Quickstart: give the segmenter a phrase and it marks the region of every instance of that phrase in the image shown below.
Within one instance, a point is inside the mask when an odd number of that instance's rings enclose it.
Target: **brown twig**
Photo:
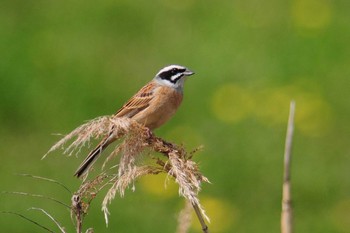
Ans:
[[[72,219],[75,218],[76,230],[77,233],[81,233],[83,224],[84,217],[87,213],[91,203],[96,197],[99,192],[109,183],[108,177],[105,173],[101,173],[100,175],[89,181],[84,182],[80,185],[79,190],[75,192],[72,196],[71,201],[71,215]],[[89,228],[86,232],[93,232],[93,228]]]
[[[198,218],[202,228],[202,231],[205,233],[209,233],[209,229],[205,222],[204,218],[203,217],[202,212],[197,204],[192,203],[193,207]]]
[[[166,141],[161,138],[156,136],[151,132],[149,132],[149,134],[147,138],[147,142],[149,145],[149,146],[153,148],[158,152],[168,157],[170,153],[176,151],[176,152],[182,150],[178,146],[172,143]]]
[[[152,146],[153,149],[154,147],[156,151],[163,154],[169,158],[170,158],[171,154],[174,153],[178,153],[181,148],[179,148],[175,145],[164,140],[158,137],[151,135],[149,138],[150,145],[155,144],[156,144],[156,146]],[[209,233],[209,231],[208,227],[205,222],[203,215],[203,210],[199,205],[199,203],[195,202],[191,202],[201,226],[204,233]],[[169,174],[169,172],[171,168],[168,164],[164,164],[164,168]],[[176,180],[176,174],[173,173],[173,175]],[[160,163],[159,160],[158,163]]]
[[[72,200],[72,212],[75,216],[76,224],[76,231],[77,233],[81,233],[82,232],[83,214],[84,214],[83,212],[81,200],[80,196],[76,194],[75,193],[72,197],[71,202]]]
[[[290,106],[290,110],[286,137],[284,157],[284,168],[283,187],[282,202],[281,225],[281,233],[293,233],[293,225],[292,220],[293,222],[291,199],[291,175],[290,175],[292,147],[294,128],[295,105],[295,101],[291,101]]]

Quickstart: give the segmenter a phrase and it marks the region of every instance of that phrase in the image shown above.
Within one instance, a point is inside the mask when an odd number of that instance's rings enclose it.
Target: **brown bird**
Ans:
[[[165,67],[158,72],[151,82],[150,82],[143,87],[128,101],[115,114],[116,117],[125,117],[130,118],[150,129],[151,131],[161,126],[171,118],[177,110],[181,103],[183,98],[183,90],[184,82],[188,76],[195,74],[185,67],[178,65],[171,65]],[[74,175],[80,177],[85,174],[97,159],[104,149],[118,138],[111,132],[98,144],[96,148],[92,150],[78,168]]]

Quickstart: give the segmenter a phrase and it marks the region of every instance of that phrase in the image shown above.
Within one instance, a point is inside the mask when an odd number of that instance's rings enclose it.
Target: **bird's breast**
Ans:
[[[179,92],[172,88],[168,87],[162,87],[155,88],[154,94],[154,98],[150,102],[149,106],[144,110],[135,116],[134,119],[152,130],[158,128],[169,120],[175,113],[180,105],[182,101],[183,95]]]

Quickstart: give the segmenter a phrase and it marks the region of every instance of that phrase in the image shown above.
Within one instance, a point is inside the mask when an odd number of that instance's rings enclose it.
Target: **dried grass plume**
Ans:
[[[132,185],[132,188],[135,180],[142,176],[149,175],[156,175],[160,173],[167,173],[168,177],[172,177],[179,186],[179,195],[184,197],[194,208],[203,227],[203,232],[209,232],[204,220],[210,221],[200,203],[198,195],[201,189],[202,182],[209,182],[207,178],[200,173],[197,163],[192,160],[192,157],[196,151],[189,153],[182,147],[165,141],[155,135],[147,128],[128,118],[120,118],[112,116],[103,116],[87,122],[77,128],[53,145],[44,157],[49,153],[58,149],[63,149],[66,155],[78,154],[83,147],[90,144],[91,139],[99,139],[108,134],[112,133],[119,138],[117,145],[113,150],[106,158],[103,169],[108,162],[113,162],[115,157],[120,156],[119,163],[112,165],[110,169],[105,169],[95,178],[91,180],[86,180],[88,173],[79,189],[74,195],[72,201],[72,213],[76,218],[77,222],[82,222],[83,216],[87,213],[89,205],[94,198],[104,187],[108,186],[109,188],[102,203],[102,210],[104,213],[106,222],[108,225],[108,206],[115,197],[117,193],[121,196],[125,195],[125,190]],[[145,162],[145,156],[150,157],[153,163]],[[163,156],[155,156],[154,151]]]

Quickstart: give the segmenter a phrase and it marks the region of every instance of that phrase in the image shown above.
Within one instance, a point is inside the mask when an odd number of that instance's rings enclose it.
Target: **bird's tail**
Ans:
[[[96,148],[91,151],[85,159],[80,165],[74,174],[74,176],[78,177],[79,178],[86,173],[89,169],[99,157],[103,151],[103,150],[107,148],[107,146],[115,140],[109,136],[109,137],[104,138],[96,147]]]

